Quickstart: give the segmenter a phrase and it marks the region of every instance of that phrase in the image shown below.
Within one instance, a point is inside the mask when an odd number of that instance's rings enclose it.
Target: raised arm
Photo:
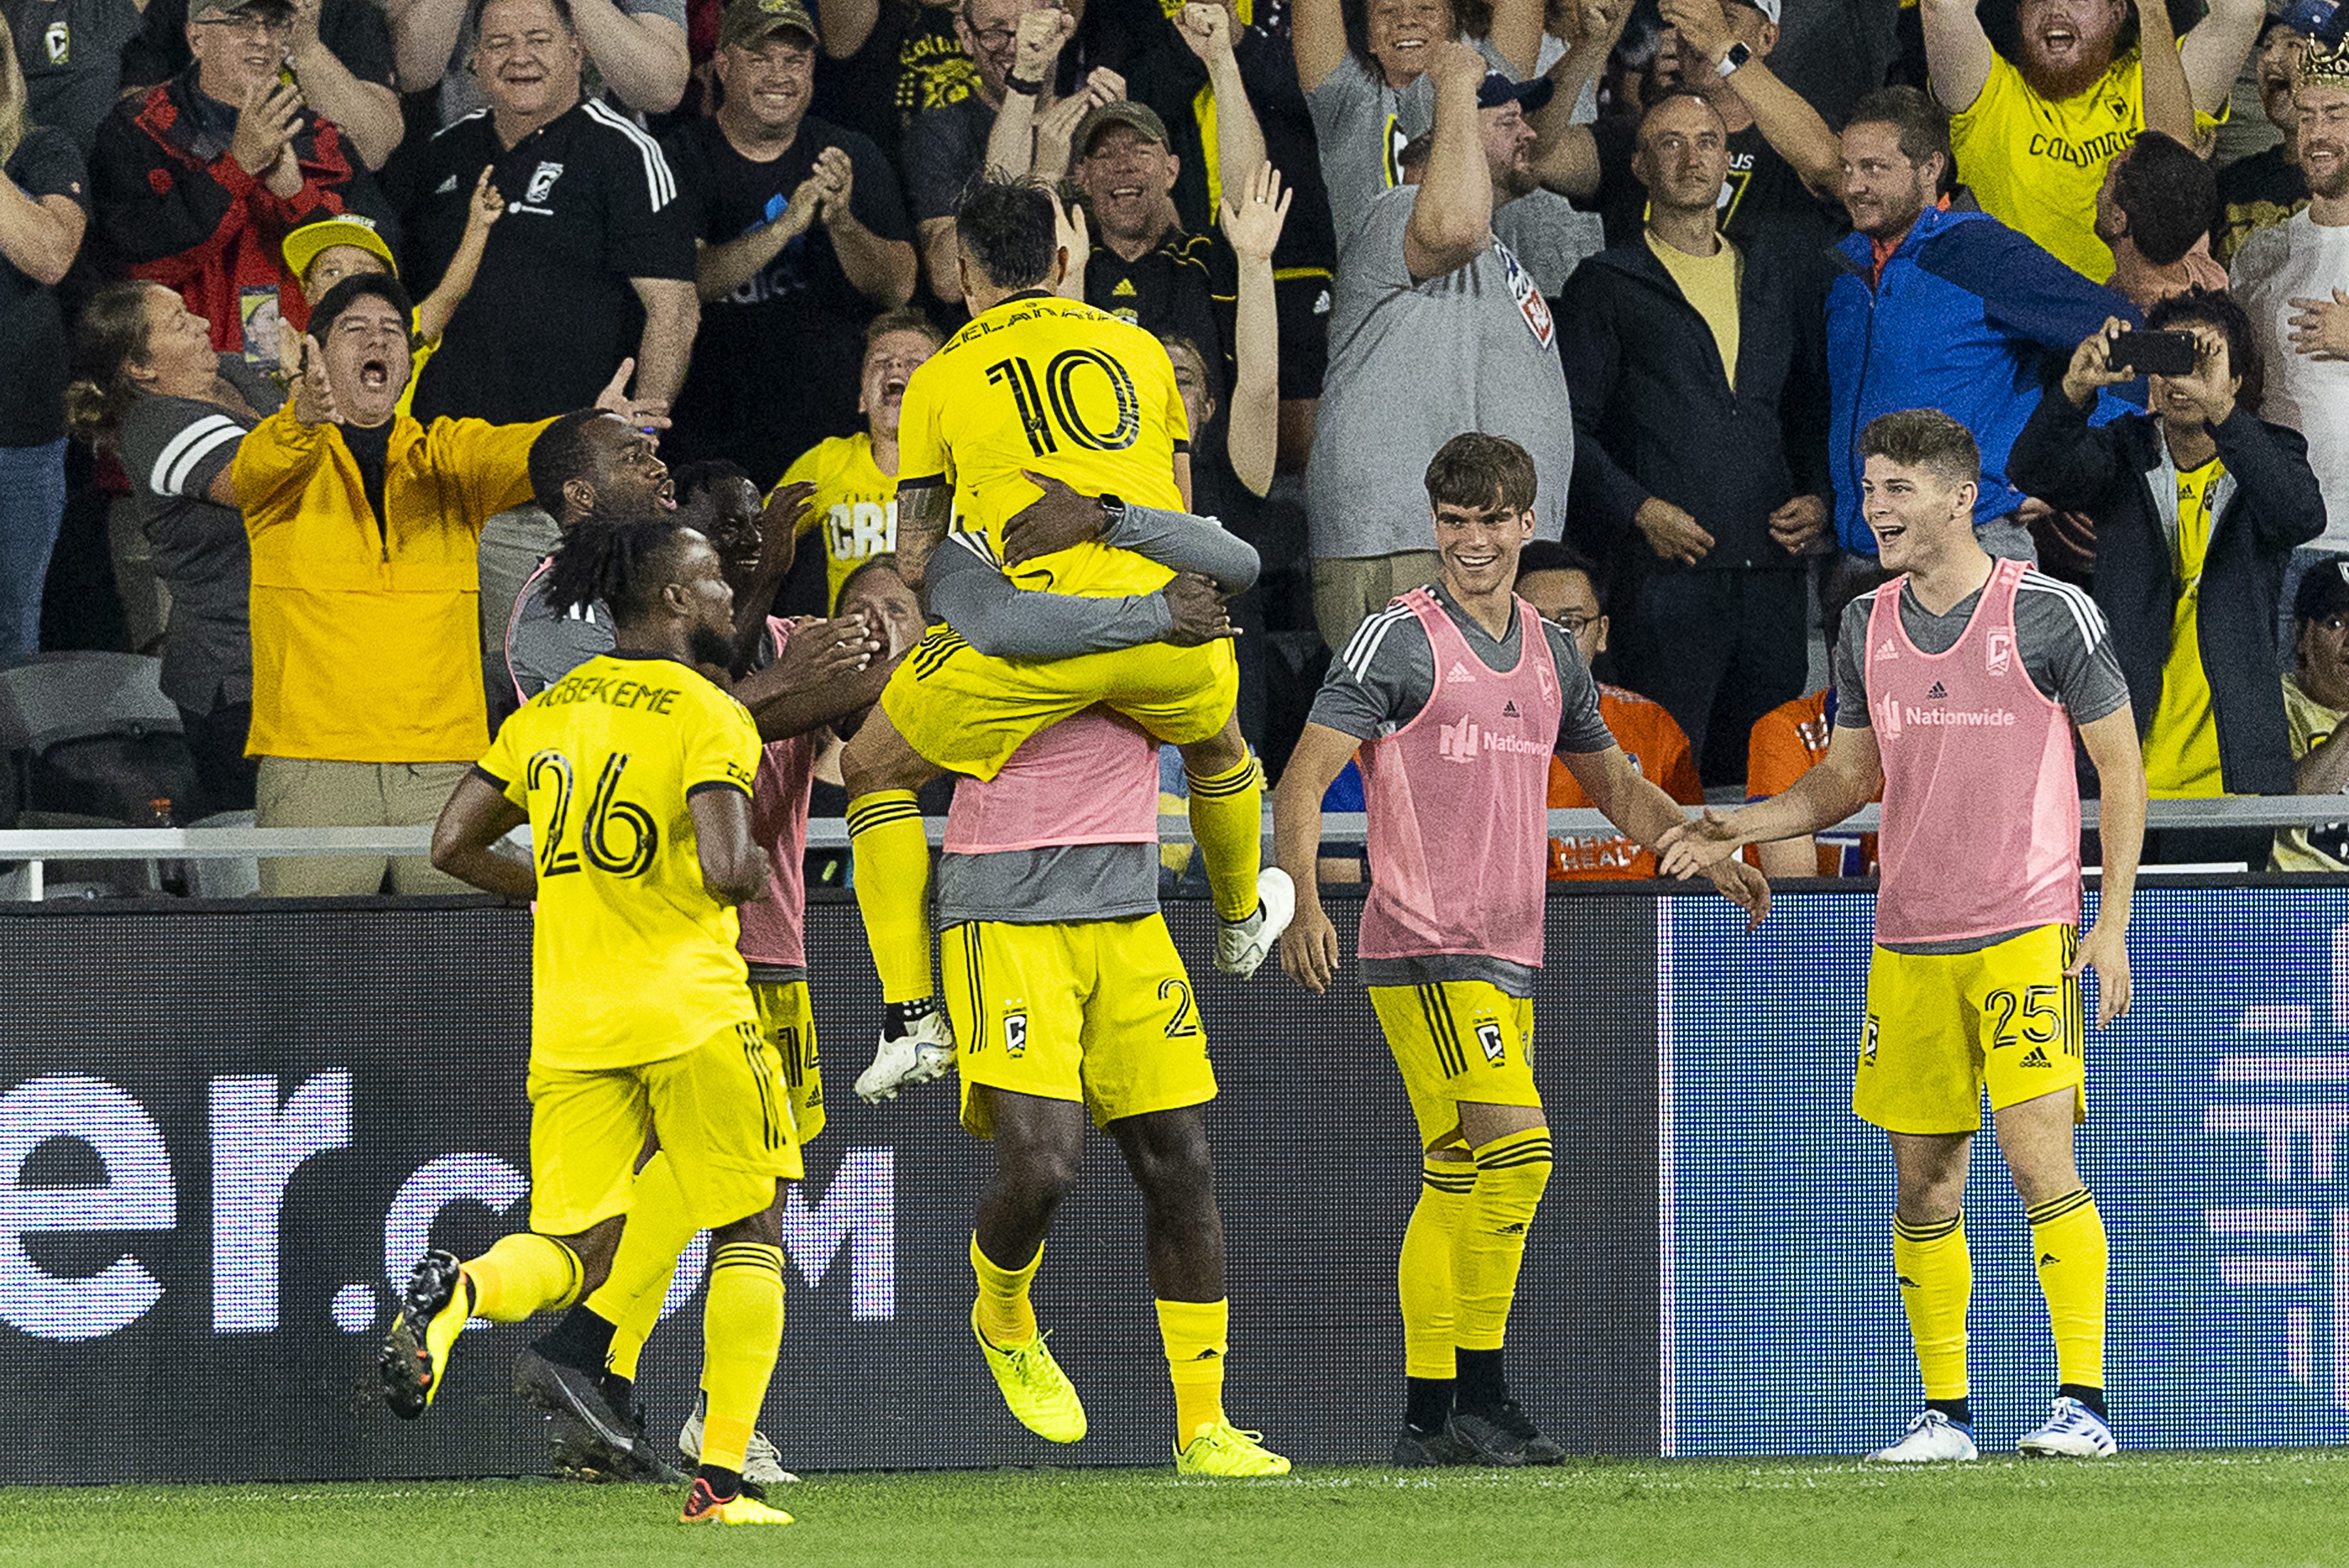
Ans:
[[[1754,116],[1755,124],[1772,148],[1795,170],[1810,191],[1833,199],[1841,190],[1842,160],[1839,138],[1808,102],[1773,73],[1757,55],[1725,78]],[[1661,0],[1662,17],[1717,66],[1725,62],[1734,39],[1719,0]]]
[[[1265,161],[1243,186],[1227,186],[1219,218],[1238,261],[1234,345],[1235,373],[1226,421],[1226,455],[1236,475],[1252,494],[1265,496],[1274,477],[1278,447],[1278,324],[1273,257],[1289,206],[1290,193],[1283,190],[1278,171]]]
[[[397,94],[389,85],[359,79],[321,39],[318,21],[324,0],[295,0],[291,62],[305,99],[316,112],[342,129],[368,171],[380,171],[403,137],[404,125]]]
[[[2268,12],[2263,0],[2209,0],[2205,16],[2188,34],[2179,50],[2195,111],[2216,116],[2227,103],[2233,84],[2251,49]]]
[[[1488,41],[1504,62],[1509,75],[1519,81],[1532,77],[1537,72],[1545,26],[1546,0],[1493,0]]]
[[[1920,0],[1921,25],[1932,94],[1954,114],[1971,107],[1988,83],[1994,63],[1994,49],[1976,14],[1976,0]]]
[[[650,114],[666,114],[680,103],[692,69],[686,31],[667,16],[647,12],[632,15],[622,12],[613,0],[572,0],[574,20],[582,45],[608,87],[628,108]]]
[[[41,286],[52,286],[65,278],[80,249],[87,222],[83,210],[68,196],[58,193],[32,197],[4,172],[0,172],[0,256]]]
[[[854,56],[864,47],[878,19],[881,0],[826,0],[814,9],[824,51],[832,58],[843,59]]]
[[[415,93],[437,88],[448,73],[460,35],[467,8],[466,0],[388,0],[385,8],[393,40],[396,80],[401,91]]]
[[[2194,103],[2189,79],[2165,0],[2147,0],[2136,7],[2140,24],[2142,117],[2145,130],[2160,131],[2189,148],[2196,146]]]
[[[1290,15],[1291,47],[1301,88],[1308,95],[1317,89],[1344,61],[1350,50],[1341,0],[1295,0]]]
[[[1230,14],[1218,0],[1189,0],[1174,22],[1184,42],[1206,65],[1214,99],[1216,136],[1216,177],[1221,192],[1226,195],[1245,191],[1268,157],[1259,122],[1249,99],[1234,49]]]
[[[1432,144],[1403,236],[1404,259],[1411,275],[1418,281],[1444,276],[1471,263],[1492,241],[1492,180],[1478,124],[1477,93],[1486,67],[1483,56],[1468,45],[1448,40],[1436,44],[1428,75],[1433,80],[1435,98]]]

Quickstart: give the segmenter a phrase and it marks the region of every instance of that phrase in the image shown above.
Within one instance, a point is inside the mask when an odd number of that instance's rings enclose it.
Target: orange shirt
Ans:
[[[1635,693],[1602,683],[1598,690],[1601,720],[1636,768],[1682,805],[1701,805],[1703,800],[1702,789],[1685,733],[1662,706]],[[1657,872],[1655,857],[1628,837],[1594,834],[1551,840],[1550,879],[1623,879],[1653,877]],[[1552,756],[1547,805],[1552,809],[1587,809],[1592,804],[1564,763]]]
[[[1783,793],[1826,757],[1833,732],[1833,691],[1829,687],[1782,704],[1754,722],[1749,739],[1747,800],[1752,803]],[[1830,831],[1815,837],[1819,877],[1864,876],[1874,873],[1877,861],[1877,835]]]

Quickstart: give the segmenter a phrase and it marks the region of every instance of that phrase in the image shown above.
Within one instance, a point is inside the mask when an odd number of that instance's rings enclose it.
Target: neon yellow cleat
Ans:
[[[1047,1348],[1042,1333],[1027,1345],[1005,1351],[991,1344],[978,1326],[978,1305],[974,1302],[971,1327],[1011,1413],[1031,1431],[1054,1442],[1073,1443],[1086,1436],[1087,1421],[1078,1393]]]
[[[1290,1473],[1292,1461],[1262,1447],[1261,1433],[1241,1431],[1225,1421],[1201,1427],[1189,1444],[1177,1448],[1174,1455],[1178,1474],[1235,1478],[1283,1476]]]
[[[416,1419],[428,1408],[444,1377],[453,1347],[469,1317],[475,1292],[455,1256],[441,1251],[429,1251],[416,1264],[391,1331],[379,1354],[378,1367],[389,1409],[401,1419]]]
[[[796,1522],[793,1516],[743,1493],[723,1500],[717,1497],[706,1480],[696,1478],[680,1515],[680,1522],[734,1525],[789,1525]]]

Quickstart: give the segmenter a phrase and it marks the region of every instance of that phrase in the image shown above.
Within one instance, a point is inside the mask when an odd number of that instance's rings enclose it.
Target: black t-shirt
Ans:
[[[93,146],[98,126],[113,107],[119,92],[123,47],[139,33],[142,18],[133,0],[6,0],[6,16],[26,84],[29,122],[63,130],[86,153]]]
[[[394,88],[394,51],[388,19],[378,0],[323,0],[319,23],[320,40],[357,80]],[[127,87],[150,87],[179,74],[193,60],[184,34],[189,16],[188,0],[148,0],[142,26],[121,52],[121,83]]]
[[[978,82],[977,67],[963,49],[954,26],[956,4],[916,4],[910,0],[882,0],[875,23],[861,48],[843,59],[819,53],[812,110],[833,125],[867,136],[895,165],[903,134],[916,115],[972,95]]]
[[[1233,379],[1237,258],[1219,232],[1188,233],[1176,229],[1157,246],[1128,263],[1096,237],[1086,268],[1086,302],[1163,338],[1186,337],[1199,348],[1210,372],[1213,396],[1222,405]]]
[[[386,172],[409,236],[402,275],[419,299],[437,286],[461,238],[475,182],[486,164],[509,206],[491,232],[476,280],[420,377],[412,410],[420,421],[451,415],[519,423],[590,406],[622,360],[638,348],[644,317],[631,278],[694,279],[692,231],[672,172],[657,144],[641,128],[603,101],[587,99],[505,151],[486,109],[451,124],[410,156],[406,149]]]
[[[67,378],[68,357],[65,322],[54,286],[41,285],[0,254],[0,447],[44,446],[64,435],[62,400]],[[6,176],[35,202],[50,195],[65,195],[88,215],[88,174],[81,152],[63,130],[37,128],[28,132],[5,164]]]
[[[762,271],[728,296],[705,302],[692,366],[664,445],[677,462],[727,456],[742,464],[764,491],[798,454],[827,437],[854,431],[864,327],[875,311],[846,276],[828,229],[819,223],[788,244]],[[735,150],[713,118],[677,132],[665,145],[694,234],[707,246],[730,243],[780,217],[793,191],[812,173],[819,153],[836,145],[847,153],[854,167],[851,203],[856,220],[879,238],[910,243],[912,234],[894,172],[871,139],[808,115],[791,146],[772,161],[755,161]]]
[[[1744,250],[1768,249],[1788,259],[1814,258],[1823,280],[1827,264],[1824,254],[1849,227],[1840,204],[1824,202],[1811,192],[1795,169],[1771,148],[1758,128],[1750,126],[1725,138],[1731,165],[1721,203],[1721,231]],[[1575,204],[1600,215],[1608,246],[1638,244],[1644,230],[1649,197],[1631,168],[1636,141],[1636,121],[1604,118],[1590,127],[1600,169],[1600,183],[1595,197]]]
[[[379,535],[383,531],[388,438],[395,421],[388,421],[377,427],[360,427],[345,422],[336,428],[360,471],[364,493],[372,509]]]
[[[1081,36],[1089,66],[1105,66],[1125,77],[1129,98],[1152,108],[1168,128],[1181,162],[1173,196],[1184,227],[1195,233],[1215,227],[1218,217],[1209,198],[1210,152],[1201,128],[1200,101],[1209,80],[1205,64],[1187,47],[1156,0],[1094,0],[1088,5]],[[1258,25],[1238,29],[1234,39],[1235,56],[1270,161],[1294,195],[1275,256],[1276,269],[1334,268],[1336,253],[1329,196],[1322,181],[1315,131],[1297,74],[1290,42]],[[1237,202],[1246,192],[1226,192]]]
[[[2213,234],[2212,254],[2222,263],[2228,263],[2249,237],[2261,229],[2282,222],[2309,203],[2310,192],[2302,168],[2287,160],[2280,144],[2220,169],[2216,184],[2222,216]]]

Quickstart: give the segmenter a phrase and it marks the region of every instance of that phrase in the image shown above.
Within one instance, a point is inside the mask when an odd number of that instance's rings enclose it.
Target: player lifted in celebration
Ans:
[[[1358,937],[1363,980],[1404,1082],[1423,1150],[1422,1194],[1404,1234],[1398,1275],[1406,1349],[1407,1406],[1393,1453],[1398,1465],[1557,1463],[1564,1454],[1518,1407],[1503,1373],[1503,1341],[1529,1227],[1552,1169],[1551,1139],[1531,1069],[1532,980],[1543,959],[1549,758],[1555,751],[1595,805],[1627,836],[1652,849],[1684,814],[1618,749],[1598,711],[1594,682],[1570,640],[1512,593],[1521,547],[1534,536],[1537,473],[1529,455],[1513,441],[1472,431],[1447,441],[1425,471],[1442,576],[1368,619],[1331,667],[1275,796],[1278,853],[1299,887],[1298,919],[1280,942],[1284,969],[1309,990],[1325,992],[1338,966],[1338,938],[1314,888],[1323,794],[1358,750],[1367,798],[1371,884]],[[1715,884],[1760,920],[1769,899],[1761,873],[1732,860],[1713,868]]]
[[[479,888],[537,902],[533,945],[531,1227],[466,1263],[434,1251],[418,1262],[380,1364],[393,1411],[413,1419],[433,1400],[468,1317],[514,1322],[559,1306],[572,1309],[515,1362],[515,1387],[534,1404],[569,1415],[617,1450],[636,1441],[598,1387],[616,1324],[672,1272],[676,1245],[624,1228],[648,1128],[657,1135],[668,1179],[695,1224],[712,1231],[703,1382],[709,1397],[700,1463],[682,1515],[687,1521],[790,1523],[740,1490],[746,1449],[777,1356],[782,1309],[780,1195],[802,1168],[784,1065],[761,1033],[747,984],[734,908],[764,889],[769,870],[752,833],[751,790],[762,756],[750,714],[695,668],[727,661],[734,644],[731,598],[716,553],[699,534],[662,519],[579,524],[555,557],[549,595],[564,612],[601,600],[615,618],[616,649],[579,666],[514,714],[450,799],[435,831],[433,863]],[[527,820],[535,864],[501,857],[491,846]]]
[[[1081,1167],[1087,1113],[1116,1139],[1142,1196],[1147,1265],[1175,1397],[1174,1459],[1183,1474],[1226,1476],[1285,1475],[1290,1463],[1229,1423],[1220,1401],[1229,1324],[1223,1236],[1203,1110],[1217,1090],[1191,983],[1158,909],[1157,745],[1133,723],[1095,707],[1027,739],[993,779],[957,782],[937,881],[947,1001],[957,1041],[964,1125],[994,1144],[998,1168],[979,1204],[969,1253],[978,1282],[972,1330],[1013,1414],[1041,1437],[1073,1443],[1087,1431],[1082,1401],[1044,1343],[1029,1297],[1044,1239]],[[1185,572],[1159,594],[1121,601],[1019,591],[978,554],[951,545],[930,564],[931,603],[978,646],[1043,659],[1148,643],[1162,653],[1232,635],[1215,584],[1243,591],[1257,576],[1255,551],[1214,524],[1133,510],[1119,538]],[[1050,484],[1043,506],[1085,504]]]
[[[977,183],[957,208],[958,269],[973,318],[918,369],[906,387],[900,426],[897,542],[901,572],[916,590],[949,523],[1020,587],[1088,597],[1150,596],[1170,580],[1170,569],[1094,537],[1040,543],[1012,520],[1038,497],[1040,475],[1100,499],[1111,524],[1128,504],[1173,509],[1188,504],[1187,426],[1171,361],[1154,337],[1092,306],[1052,295],[1070,265],[1055,200],[1043,185],[1022,182]],[[856,1089],[871,1100],[943,1073],[951,1062],[953,1036],[935,998],[928,920],[929,848],[913,791],[941,770],[989,780],[1030,734],[1101,702],[1183,751],[1191,783],[1191,817],[1219,919],[1216,966],[1245,976],[1268,953],[1294,907],[1288,877],[1260,867],[1261,779],[1236,721],[1237,666],[1228,640],[1187,649],[1131,648],[1050,661],[986,657],[949,624],[936,627],[887,685],[877,712],[843,753],[858,898],[887,1007],[879,1048]]]
[[[1966,429],[1942,413],[1922,410],[1882,415],[1862,431],[1863,508],[1887,568],[1902,575],[1847,607],[1834,653],[1835,730],[1826,758],[1781,795],[1671,834],[1663,870],[1686,876],[1750,845],[1813,834],[1842,821],[1883,788],[1877,929],[1853,1096],[1854,1113],[1889,1132],[1898,1185],[1892,1255],[1923,1378],[1924,1408],[1877,1460],[1905,1462],[1974,1459],[1966,1355],[1971,1268],[1961,1211],[1971,1144],[1987,1087],[1999,1145],[2032,1223],[2033,1252],[2053,1328],[2060,1387],[2048,1420],[2018,1442],[2024,1455],[2108,1456],[2116,1450],[2102,1393],[2107,1251],[2102,1220],[2075,1166],[2075,1129],[2085,1113],[2080,974],[2097,971],[2100,1026],[2123,1014],[2131,995],[2126,935],[2145,821],[2146,783],[2126,686],[2099,610],[2084,592],[1982,551],[1971,530],[1980,455]],[[2098,919],[2081,940],[2080,814],[2072,742],[2075,729],[2100,776],[2103,868]]]

